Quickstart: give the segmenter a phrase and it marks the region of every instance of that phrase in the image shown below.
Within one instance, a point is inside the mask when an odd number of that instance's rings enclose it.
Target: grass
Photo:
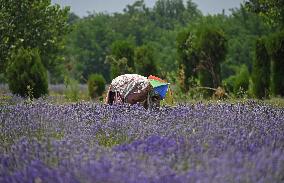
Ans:
[[[284,107],[284,98],[277,97],[279,98],[272,98],[268,100],[264,100],[264,103],[270,104],[274,106],[280,107]]]
[[[238,98],[233,97],[226,99],[219,100],[211,98],[205,99],[201,97],[195,98],[189,97],[185,95],[175,95],[175,94],[171,96],[167,96],[165,100],[161,101],[161,106],[175,106],[178,104],[183,104],[188,103],[193,104],[202,103],[206,104],[223,103],[233,103],[231,104],[240,103],[246,103],[252,101],[261,104],[267,104],[272,105],[276,107],[284,107],[284,98],[278,97],[273,97],[269,99],[261,100],[253,98],[246,98],[248,97]],[[86,85],[81,85],[75,90],[71,91],[62,84],[57,85],[50,85],[49,90],[49,95],[43,98],[48,101],[55,104],[67,104],[75,102],[84,101],[91,101],[99,103],[103,103],[105,96],[103,96],[95,100],[93,100],[89,97],[87,87]],[[7,87],[7,85],[0,85],[0,106],[6,104],[16,104],[21,100],[12,96]]]

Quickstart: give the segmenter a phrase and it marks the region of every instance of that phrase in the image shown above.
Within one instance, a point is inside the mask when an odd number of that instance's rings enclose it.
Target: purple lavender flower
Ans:
[[[136,105],[115,105],[111,106],[84,102],[69,104],[54,104],[48,103],[43,99],[30,104],[22,102],[15,105],[2,104],[0,110],[0,182],[124,182],[151,182],[155,183],[166,182],[284,182],[284,109],[254,102],[234,104],[209,104],[181,105],[174,107],[162,107],[158,110],[148,110]]]

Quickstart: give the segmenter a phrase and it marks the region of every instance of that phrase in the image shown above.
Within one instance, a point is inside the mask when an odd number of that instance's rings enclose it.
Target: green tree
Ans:
[[[145,6],[144,0],[138,0],[131,5],[127,5],[127,8],[124,9],[125,14],[124,15],[124,19],[121,19],[121,17],[117,17],[119,18],[117,22],[118,23],[120,28],[118,31],[123,32],[123,34],[126,38],[127,39],[133,39],[136,45],[139,46],[143,45],[145,42],[147,37],[152,34],[151,31],[153,31],[154,27],[153,28],[154,24],[152,20],[151,22],[151,14],[150,9]],[[123,21],[120,20],[125,20]]]
[[[133,71],[133,69],[129,67],[127,63],[128,63],[128,60],[124,57],[120,59],[116,59],[111,55],[110,55],[106,57],[106,63],[110,64],[111,65],[110,74],[110,78],[114,79],[116,77],[120,75],[125,74],[132,73]]]
[[[40,56],[38,49],[26,49],[20,48],[19,50],[12,53],[11,59],[8,65],[7,70],[7,77],[9,88],[13,94],[18,94],[23,97],[32,97],[28,95],[31,95],[36,98],[38,98],[48,93],[47,73],[45,68],[41,62]]]
[[[153,48],[148,45],[144,45],[135,49],[135,68],[137,73],[145,76],[154,75],[157,73],[157,69],[155,61],[154,51]]]
[[[80,18],[80,17],[74,13],[72,12],[71,12],[68,17],[68,21],[67,19],[68,24],[72,25],[81,19]]]
[[[80,69],[75,71],[82,74],[82,78],[77,78],[82,82],[86,82],[90,74],[95,73],[100,73],[108,80],[110,79],[109,72],[110,68],[109,65],[105,64],[105,57],[109,54],[110,50],[110,46],[112,42],[116,39],[121,37],[112,30],[111,23],[111,19],[110,15],[100,14],[92,14],[87,17],[76,21],[73,26],[73,31],[68,35],[67,40],[67,45],[65,54],[67,58],[69,63],[75,61],[76,63],[75,68]]]
[[[111,47],[111,55],[117,60],[119,60],[125,58],[127,59],[127,65],[130,69],[134,71],[134,47],[130,42],[126,41],[117,41],[113,43]]]
[[[158,0],[157,2],[156,0],[155,8],[154,6],[156,12],[161,16],[166,17],[174,18],[178,19],[182,17],[182,14],[184,10],[185,12],[185,7],[182,0]]]
[[[175,44],[177,35],[181,28],[190,21],[192,21],[201,14],[194,3],[190,2],[188,6],[184,6],[180,0],[171,0],[170,4],[173,6],[173,12],[170,8],[165,11],[170,15],[166,17],[162,17],[153,9],[146,7],[143,0],[140,0],[126,6],[123,13],[105,14],[107,13],[95,13],[91,14],[87,17],[79,19],[75,18],[74,31],[68,35],[67,50],[65,57],[67,63],[75,63],[73,68],[80,68],[81,70],[75,73],[83,72],[83,78],[87,78],[90,73],[102,73],[106,80],[110,81],[110,74],[111,70],[116,70],[109,64],[105,64],[105,59],[107,55],[112,56],[113,59],[107,58],[110,60],[115,60],[115,64],[121,68],[123,72],[117,72],[122,73],[130,68],[130,69],[134,69],[131,63],[134,60],[124,57],[127,59],[117,58],[112,52],[112,43],[123,40],[132,44],[136,47],[150,44],[155,53],[155,61],[158,71],[161,76],[165,76],[174,75],[177,69],[177,65],[176,60],[177,52]],[[127,67],[121,67],[123,62],[127,60],[129,63]],[[170,14],[178,15],[171,18]],[[174,12],[177,8],[178,13]]]
[[[93,99],[102,95],[105,90],[106,81],[105,81],[104,77],[100,74],[91,74],[89,77],[88,82],[88,86],[89,96]]]
[[[253,85],[253,89],[252,91],[254,96],[258,98],[267,98],[269,94],[270,78],[270,58],[265,44],[265,40],[264,38],[260,38],[256,41],[255,50],[255,58],[253,61],[252,81]]]
[[[234,69],[235,66],[239,66],[245,64],[248,68],[251,73],[253,65],[252,59],[254,59],[255,45],[255,40],[262,36],[269,34],[271,31],[268,25],[264,23],[263,19],[257,15],[250,12],[242,5],[237,9],[233,9],[230,17],[224,19],[224,23],[225,24],[221,25],[225,33],[228,40],[228,51],[225,62],[222,65],[223,70],[222,71],[222,77],[226,78],[234,74],[235,70]]]
[[[271,89],[273,94],[276,95],[284,96],[284,68],[284,30],[280,32],[278,32],[270,36],[269,43],[269,51],[271,55],[272,61],[272,78]]]
[[[275,26],[279,26],[283,28],[284,24],[284,5],[283,0],[248,0],[246,3],[246,7],[252,12],[256,13],[265,18],[266,21],[271,25]]]
[[[127,58],[123,57],[122,59],[117,59],[119,60],[115,59],[112,55],[110,55],[106,57],[106,63],[109,63],[110,65],[110,78],[113,79],[118,76],[124,74],[128,74],[133,72],[133,69],[128,66],[127,63]]]
[[[51,71],[54,66],[58,63],[58,59],[59,51],[62,49],[64,41],[64,37],[68,31],[68,26],[67,21],[69,8],[62,9],[57,5],[51,5],[50,0],[24,0],[18,1],[4,0],[0,0],[0,48],[1,52],[0,57],[0,72],[4,71],[13,49],[19,49],[20,47],[29,48],[39,48],[41,58],[45,67]]]
[[[186,10],[185,14],[187,14],[183,16],[189,20],[186,20],[190,22],[191,21],[197,20],[196,19],[201,17],[202,15],[201,11],[198,8],[196,3],[192,2],[192,0],[188,0],[186,3]]]
[[[243,97],[243,92],[244,92],[248,91],[249,87],[249,84],[250,74],[247,66],[243,64],[241,67],[236,67],[236,74],[231,76],[227,78],[223,81],[226,88],[229,92],[233,92],[237,97]]]
[[[173,29],[176,23],[185,23],[183,17],[184,13],[186,9],[184,5],[182,0],[157,0],[154,7],[154,11],[157,19],[156,24],[160,27],[166,29]]]
[[[224,34],[222,30],[212,27],[206,27],[206,26],[199,30],[197,34],[198,39],[197,42],[198,58],[199,62],[197,68],[199,70],[206,70],[206,76],[209,72],[210,76],[211,77],[203,77],[206,78],[210,78],[211,81],[201,82],[201,85],[216,88],[220,86],[221,80],[221,64],[225,59],[225,58],[227,51],[227,41]],[[203,71],[199,74],[202,75]],[[211,82],[213,84],[208,84]]]
[[[188,30],[179,33],[177,37],[177,45],[178,61],[180,78],[179,78],[182,91],[184,92],[188,91],[190,84],[189,82],[190,78],[197,74],[194,72],[197,65],[198,60],[196,47],[196,39],[195,34]]]

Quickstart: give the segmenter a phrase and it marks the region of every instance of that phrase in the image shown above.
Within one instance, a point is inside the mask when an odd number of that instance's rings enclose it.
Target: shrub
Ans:
[[[252,79],[253,83],[252,90],[254,96],[258,98],[264,98],[268,97],[269,93],[270,75],[270,60],[265,44],[265,40],[263,39],[258,39],[256,43],[255,52],[255,58],[253,61]]]
[[[26,96],[38,98],[48,93],[48,89],[47,72],[42,63],[40,58],[38,49],[26,49],[22,48],[13,53],[10,61],[6,71],[9,88],[13,94],[17,94],[23,97],[28,97]]]
[[[79,83],[76,79],[71,78],[67,76],[65,76],[64,82],[66,89],[64,93],[67,100],[68,99],[70,101],[75,102],[79,101],[80,98]]]
[[[102,95],[105,89],[106,82],[104,78],[101,74],[93,74],[89,76],[88,82],[88,86],[89,96],[93,99],[97,97]]]
[[[225,80],[224,81],[224,85],[225,85],[227,90],[234,93],[237,97],[243,97],[244,92],[248,91],[249,87],[249,77],[250,79],[248,67],[246,65],[242,65],[237,71],[237,74],[232,76],[231,76]]]
[[[242,65],[239,72],[236,76],[236,78],[234,88],[234,92],[236,93],[240,91],[241,90],[248,91],[249,85],[249,76],[250,78],[248,67],[246,65]]]

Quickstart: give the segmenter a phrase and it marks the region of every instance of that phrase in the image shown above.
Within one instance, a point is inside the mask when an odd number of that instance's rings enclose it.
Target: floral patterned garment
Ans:
[[[117,103],[122,103],[124,102],[132,104],[139,102],[142,102],[146,100],[149,92],[153,89],[149,81],[146,77],[136,74],[126,74],[117,77],[113,79],[111,84],[109,87],[109,89],[106,100],[106,103],[110,104]]]

